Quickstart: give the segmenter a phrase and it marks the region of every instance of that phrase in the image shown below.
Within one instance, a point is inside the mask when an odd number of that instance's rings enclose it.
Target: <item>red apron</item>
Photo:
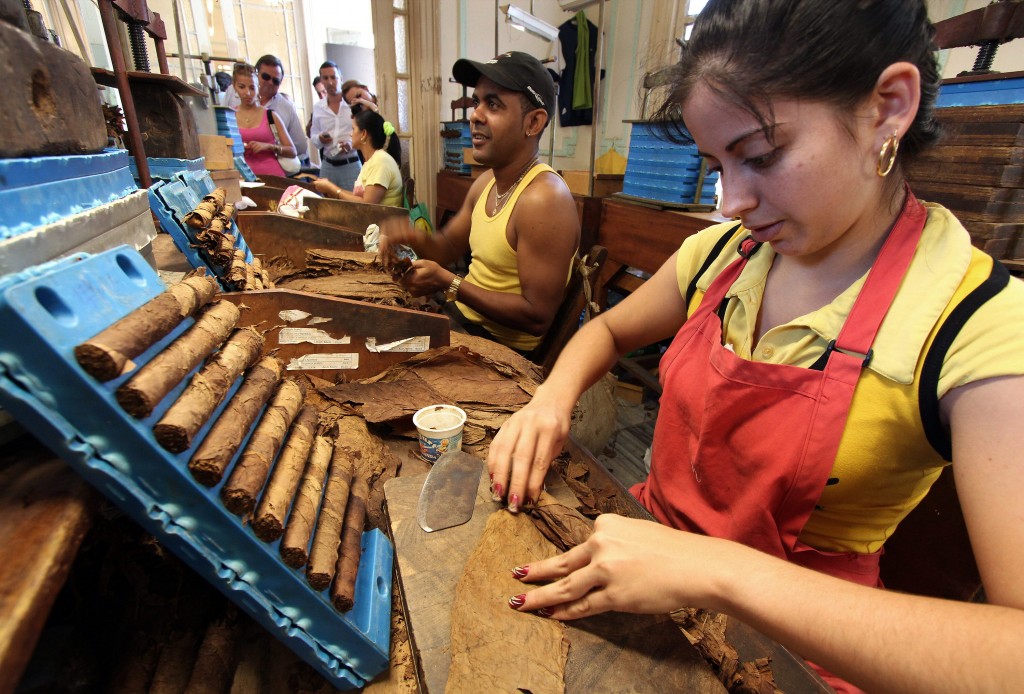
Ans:
[[[757,245],[749,237],[740,246],[740,256],[713,281],[696,312],[684,323],[661,362],[663,394],[653,442],[653,465],[648,479],[631,490],[659,521],[672,527],[734,540],[776,556],[865,585],[878,585],[878,552],[870,554],[820,552],[797,541],[821,494],[832,470],[860,372],[870,358],[872,342],[909,265],[923,230],[927,212],[908,189],[905,203],[837,339],[829,347],[830,353],[824,371],[742,359],[722,345],[723,328],[716,310]]]
[[[875,335],[899,287],[922,234],[927,212],[907,188],[906,201],[838,337],[830,346],[824,371],[746,360],[723,346],[723,328],[716,310],[758,246],[749,237],[740,244],[740,256],[713,281],[696,312],[683,324],[661,362],[662,398],[653,441],[653,461],[649,478],[630,490],[661,524],[736,541],[809,568],[865,585],[880,586],[878,566],[881,551],[870,554],[823,552],[797,540],[821,495],[833,467],[859,375],[869,360]],[[840,693],[861,691],[817,666],[824,679]]]

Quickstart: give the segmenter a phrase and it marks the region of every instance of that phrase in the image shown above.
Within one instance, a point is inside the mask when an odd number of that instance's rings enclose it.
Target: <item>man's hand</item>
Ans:
[[[329,131],[324,131],[319,134],[319,139],[321,143],[326,144],[330,144],[333,140],[333,139]]]
[[[378,257],[382,265],[387,269],[391,269],[398,259],[395,250],[398,245],[414,245],[421,235],[409,221],[407,217],[390,217],[379,222],[380,234],[378,242]]]
[[[454,273],[442,267],[434,261],[420,259],[412,263],[411,267],[402,278],[401,283],[414,297],[423,296],[447,289],[454,277]]]

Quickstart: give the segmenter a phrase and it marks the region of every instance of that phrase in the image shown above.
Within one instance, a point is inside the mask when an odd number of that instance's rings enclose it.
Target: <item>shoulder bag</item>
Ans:
[[[299,173],[301,169],[301,164],[298,158],[294,156],[290,157],[278,154],[276,159],[286,174],[290,176]],[[276,144],[280,147],[282,146],[273,116],[273,111],[267,108],[268,122]]]

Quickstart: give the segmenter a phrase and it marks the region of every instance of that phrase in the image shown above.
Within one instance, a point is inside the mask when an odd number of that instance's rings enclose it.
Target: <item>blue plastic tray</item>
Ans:
[[[660,137],[656,127],[647,123],[632,123],[630,143],[622,193],[633,197],[677,204],[692,204],[697,193],[696,186],[700,171],[701,159],[695,145],[683,145],[670,142]],[[702,204],[715,204],[715,185],[718,179],[718,173],[707,172],[704,177],[698,202]]]
[[[21,158],[0,160],[0,239],[6,239],[26,232],[36,227],[57,222],[62,219],[126,197],[138,189],[129,169],[129,157],[125,150],[109,149],[100,154]]]
[[[1024,103],[1024,78],[1019,77],[1008,79],[997,79],[968,82],[944,84],[940,86],[936,104],[939,107],[975,106],[982,105],[999,105]]]
[[[149,189],[149,200],[151,209],[160,222],[161,226],[171,237],[175,245],[193,268],[206,267],[212,276],[218,277],[223,288],[227,288],[219,277],[224,268],[219,268],[210,263],[196,247],[193,229],[184,223],[184,217],[198,206],[203,197],[211,192],[215,186],[206,169],[197,172],[187,171],[176,173],[171,181],[156,181]],[[252,263],[253,256],[237,226],[231,232],[236,238],[235,247],[244,251],[247,262]]]
[[[380,531],[364,532],[354,608],[343,616],[332,607],[328,595],[311,590],[302,573],[286,566],[278,556],[278,542],[265,544],[219,502],[219,488],[207,489],[193,480],[186,466],[192,449],[176,456],[159,447],[150,430],[189,382],[187,377],[146,420],[135,420],[121,411],[113,392],[130,374],[103,385],[81,370],[73,356],[74,347],[166,289],[138,252],[124,246],[94,256],[78,255],[0,279],[0,318],[5,326],[0,335],[0,404],[130,516],[339,688],[358,687],[388,667],[393,548]],[[135,361],[142,366],[194,322],[190,319]],[[207,425],[196,437],[195,446],[206,435]]]
[[[182,172],[189,171],[197,173],[205,170],[205,157],[194,159],[164,158],[156,158],[148,157],[147,161],[151,179],[173,180],[175,175]],[[130,169],[133,176],[137,179],[139,174],[133,157],[130,161]]]

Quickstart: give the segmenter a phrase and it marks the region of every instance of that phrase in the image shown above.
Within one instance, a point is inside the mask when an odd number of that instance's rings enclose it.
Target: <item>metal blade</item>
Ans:
[[[484,463],[480,459],[461,451],[453,451],[443,455],[436,461],[428,474],[420,494],[417,509],[417,519],[420,526],[427,533],[464,524],[472,518]]]

